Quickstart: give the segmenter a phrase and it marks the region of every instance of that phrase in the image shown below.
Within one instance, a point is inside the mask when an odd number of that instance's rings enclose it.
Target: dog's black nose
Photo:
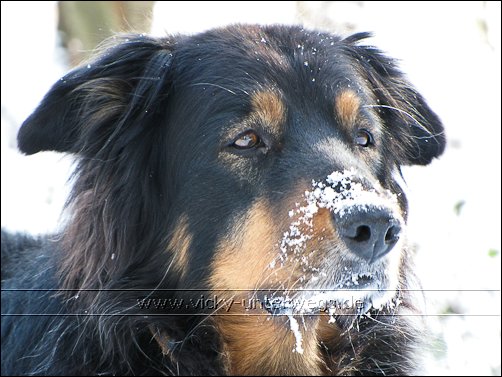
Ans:
[[[401,228],[400,221],[393,216],[390,210],[372,206],[353,206],[338,212],[333,215],[336,227],[341,237],[351,251],[369,263],[372,263],[386,254],[393,248],[399,239]]]

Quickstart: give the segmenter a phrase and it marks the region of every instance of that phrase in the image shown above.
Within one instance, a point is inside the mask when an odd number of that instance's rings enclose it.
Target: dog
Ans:
[[[143,35],[118,36],[91,61],[73,70],[56,82],[18,132],[19,150],[28,155],[43,151],[70,153],[76,157],[73,185],[65,210],[66,220],[61,232],[36,239],[2,232],[2,374],[129,375],[167,374],[412,375],[420,366],[420,349],[424,336],[420,297],[413,294],[420,286],[413,267],[413,253],[406,241],[407,201],[400,167],[427,164],[444,152],[445,138],[442,122],[391,59],[365,42],[369,33],[359,33],[345,38],[292,26],[233,25],[190,36],[183,35],[155,38]]]

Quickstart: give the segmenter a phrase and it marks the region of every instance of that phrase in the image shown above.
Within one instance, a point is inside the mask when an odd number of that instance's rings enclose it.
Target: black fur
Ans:
[[[283,200],[297,182],[321,178],[337,168],[321,160],[312,146],[328,137],[337,137],[352,153],[352,137],[339,130],[332,114],[333,99],[341,88],[352,87],[371,104],[365,110],[381,129],[382,140],[375,149],[375,163],[366,169],[385,188],[399,194],[400,205],[406,218],[406,198],[391,174],[403,165],[427,164],[444,151],[445,139],[441,122],[390,59],[376,49],[359,43],[369,35],[362,33],[346,39],[293,27],[234,26],[191,36],[177,36],[158,39],[132,35],[124,37],[99,54],[95,60],[71,71],[55,84],[18,132],[19,149],[26,155],[48,150],[75,154],[78,158],[73,189],[66,207],[71,216],[62,234],[38,240],[2,234],[2,374],[125,374],[231,374],[225,342],[210,317],[183,315],[206,313],[192,308],[184,312],[163,310],[164,315],[138,307],[137,299],[157,293],[170,298],[196,298],[201,294],[189,288],[211,293],[210,278],[215,251],[238,217],[245,217],[255,198],[264,198],[273,205]],[[421,330],[400,317],[383,316],[376,322],[360,322],[359,333],[341,320],[342,336],[318,347],[327,359],[325,373],[341,374],[411,374]],[[286,130],[280,141],[271,139],[267,153],[243,156],[229,151],[245,162],[244,173],[231,174],[218,157],[232,142],[226,134],[228,127],[251,112],[250,93],[265,87],[280,91],[287,109]],[[175,251],[169,248],[182,217],[192,238],[185,264],[188,275],[172,269]],[[410,253],[404,249],[401,289],[414,279]],[[163,349],[154,335],[166,334],[174,341]],[[403,306],[415,309],[414,303],[403,296]]]

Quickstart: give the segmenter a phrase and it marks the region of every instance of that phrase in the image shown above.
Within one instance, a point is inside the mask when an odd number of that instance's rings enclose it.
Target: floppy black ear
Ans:
[[[356,58],[362,66],[363,74],[368,80],[372,88],[374,96],[377,102],[373,105],[381,118],[386,129],[391,135],[397,144],[397,151],[400,155],[399,160],[402,164],[417,165],[425,165],[431,162],[433,158],[440,156],[445,149],[446,141],[443,126],[439,118],[431,109],[422,96],[404,76],[396,66],[395,62],[375,48],[366,46],[356,46]]]
[[[104,51],[93,61],[75,69],[56,82],[33,113],[22,125],[18,134],[18,147],[24,154],[32,154],[41,151],[58,151],[94,155],[101,149],[112,145],[116,148],[129,141],[123,139],[117,140],[117,136],[123,133],[123,129],[138,124],[139,118],[154,116],[160,102],[167,96],[169,83],[167,78],[172,57],[169,42],[140,35],[121,37],[118,43]],[[127,134],[128,139],[135,137],[142,131],[140,126],[134,131],[130,130]]]

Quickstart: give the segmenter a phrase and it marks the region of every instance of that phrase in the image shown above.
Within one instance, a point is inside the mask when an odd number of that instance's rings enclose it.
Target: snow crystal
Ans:
[[[288,317],[290,321],[290,327],[294,334],[296,340],[296,344],[294,350],[293,348],[293,352],[297,352],[298,353],[303,354],[304,351],[302,347],[302,334],[301,334],[299,325],[298,321],[294,318],[292,314],[288,314]]]
[[[333,307],[329,307],[328,310],[329,317],[330,317],[328,321],[329,324],[334,323],[336,322],[335,317],[334,318],[336,309]]]

